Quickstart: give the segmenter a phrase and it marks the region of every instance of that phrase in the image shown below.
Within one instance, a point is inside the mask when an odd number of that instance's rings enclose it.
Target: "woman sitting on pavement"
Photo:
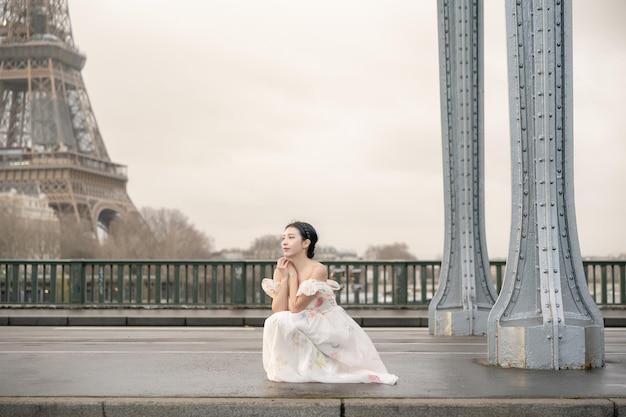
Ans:
[[[329,279],[326,266],[312,259],[318,238],[316,231],[310,224],[298,221],[285,226],[282,242],[284,257],[278,259],[273,279],[264,279],[261,286],[271,298],[273,314],[265,321],[263,340],[263,364],[269,380],[288,382],[360,383],[371,383],[396,384],[398,377],[388,372],[371,340],[360,326],[335,301],[334,291],[339,290],[338,283]]]

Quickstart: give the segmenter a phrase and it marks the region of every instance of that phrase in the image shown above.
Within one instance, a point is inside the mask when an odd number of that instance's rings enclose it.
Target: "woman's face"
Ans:
[[[282,237],[282,245],[283,253],[285,257],[293,257],[307,248],[300,232],[297,228],[293,227],[286,228]]]

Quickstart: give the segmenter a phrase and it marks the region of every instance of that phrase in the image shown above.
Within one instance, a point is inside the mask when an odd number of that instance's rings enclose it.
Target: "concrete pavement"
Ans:
[[[565,416],[626,416],[626,328],[607,328],[605,336],[606,364],[604,368],[585,371],[537,371],[499,368],[486,363],[487,342],[485,337],[434,337],[423,327],[367,327],[367,331],[377,347],[389,371],[399,375],[401,381],[395,386],[367,384],[296,384],[267,382],[261,363],[262,328],[245,326],[204,327],[200,326],[169,327],[113,326],[11,326],[0,327],[0,416],[243,416],[247,415],[298,416],[447,416],[451,415],[490,416],[538,415]]]

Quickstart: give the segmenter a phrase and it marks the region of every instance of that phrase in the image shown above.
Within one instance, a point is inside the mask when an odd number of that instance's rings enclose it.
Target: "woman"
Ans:
[[[372,342],[363,330],[343,309],[336,304],[333,291],[339,289],[339,285],[334,281],[327,279],[328,273],[326,267],[312,259],[318,238],[316,231],[309,223],[293,222],[285,228],[282,243],[284,257],[278,259],[273,279],[263,279],[262,287],[272,299],[273,314],[265,321],[263,343],[263,364],[269,380],[288,382],[367,383],[395,384],[399,377],[388,373]]]

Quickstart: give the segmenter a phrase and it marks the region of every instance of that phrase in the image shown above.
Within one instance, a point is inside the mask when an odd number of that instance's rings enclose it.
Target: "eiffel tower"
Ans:
[[[0,0],[0,191],[13,188],[20,192],[34,189],[46,195],[50,205],[62,220],[73,219],[90,227],[95,236],[108,231],[111,221],[124,213],[138,213],[126,191],[127,177],[126,166],[113,163],[108,154],[97,124],[81,74],[87,58],[74,45],[67,0]]]

